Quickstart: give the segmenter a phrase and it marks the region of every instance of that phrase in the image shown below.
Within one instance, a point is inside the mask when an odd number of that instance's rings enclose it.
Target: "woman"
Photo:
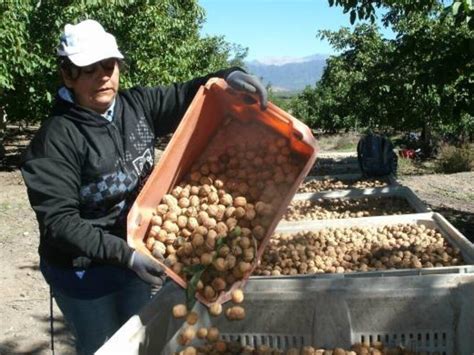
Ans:
[[[150,285],[161,285],[164,276],[159,264],[128,246],[126,242],[126,215],[154,165],[154,144],[156,138],[174,131],[198,89],[211,77],[223,77],[231,87],[258,95],[263,110],[267,104],[267,93],[259,80],[237,68],[224,70],[186,82],[164,87],[145,88],[139,87],[124,91],[118,91],[122,56],[113,37],[97,21],[87,20],[74,25],[66,25],[58,50],[60,70],[64,84],[58,93],[51,117],[43,123],[30,145],[21,168],[31,205],[38,219],[40,231],[40,268],[46,280],[50,285],[57,303],[76,338],[76,349],[79,354],[92,354],[131,316],[137,313],[150,297]]]

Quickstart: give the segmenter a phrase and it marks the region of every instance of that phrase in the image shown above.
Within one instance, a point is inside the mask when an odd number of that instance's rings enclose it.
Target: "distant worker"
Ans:
[[[154,140],[175,130],[200,86],[212,77],[224,78],[230,87],[257,95],[263,110],[267,104],[267,92],[259,80],[238,68],[232,68],[220,71],[182,83],[151,88],[139,87],[119,92],[119,79],[123,56],[117,46],[116,39],[94,20],[86,20],[75,25],[66,24],[57,52],[60,71],[64,85],[59,89],[51,117],[44,122],[29,146],[21,168],[31,205],[36,214],[40,232],[40,268],[52,291],[58,305],[75,335],[77,354],[92,354],[150,299],[150,285],[161,285],[164,278],[163,271],[157,262],[128,246],[126,239],[126,218],[128,212],[154,165]]]

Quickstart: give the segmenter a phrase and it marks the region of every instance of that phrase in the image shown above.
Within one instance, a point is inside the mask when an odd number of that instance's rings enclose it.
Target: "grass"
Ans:
[[[436,164],[436,168],[437,172],[444,173],[453,173],[474,170],[474,144],[469,145],[465,145],[460,147],[449,145],[445,145],[441,146],[437,158]]]
[[[351,152],[356,152],[358,142],[360,138],[360,133],[350,132],[348,133],[336,134],[332,134],[316,135],[317,140],[321,151],[328,151]]]
[[[423,160],[413,160],[399,157],[398,162],[398,175],[409,175],[440,174],[448,174],[466,171],[472,171],[474,168],[474,147],[471,145],[459,148],[446,145],[441,148],[439,154],[434,158]]]
[[[357,149],[357,142],[350,141],[346,141],[342,139],[340,139],[340,140],[336,142],[334,149],[333,150],[346,152],[353,151],[355,152]]]
[[[436,169],[435,160],[417,161],[411,159],[403,158],[399,157],[398,162],[398,166],[397,173],[399,176],[406,175],[417,175],[434,174]]]

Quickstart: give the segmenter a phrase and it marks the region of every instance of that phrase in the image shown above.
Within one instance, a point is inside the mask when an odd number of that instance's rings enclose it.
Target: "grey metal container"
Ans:
[[[342,347],[347,349],[354,343],[368,341],[381,341],[388,346],[402,346],[413,351],[423,351],[428,354],[465,355],[474,353],[474,309],[472,305],[474,297],[474,275],[469,274],[446,275],[412,276],[393,278],[354,278],[318,280],[312,279],[272,279],[250,280],[246,286],[244,306],[246,310],[246,319],[230,322],[223,316],[211,318],[202,304],[197,303],[194,309],[201,316],[196,327],[217,325],[223,338],[229,340],[237,340],[246,345],[256,346],[262,344],[285,349],[307,345],[328,348]],[[185,302],[184,290],[169,282],[162,290],[138,315],[131,318],[96,354],[171,354],[182,349],[176,341],[184,322],[173,319],[171,313],[172,305]]]
[[[277,226],[275,233],[288,233],[290,234],[302,231],[314,231],[326,228],[374,227],[399,224],[415,224],[438,229],[449,244],[460,249],[462,255],[466,265],[446,267],[436,267],[424,269],[386,270],[382,271],[362,272],[358,272],[339,274],[320,274],[312,277],[325,278],[350,277],[383,276],[399,276],[429,274],[468,273],[474,273],[474,244],[472,243],[439,213],[431,212],[420,213],[401,215],[341,219],[305,221],[281,223]],[[295,277],[307,277],[305,276],[292,276]]]
[[[350,172],[356,174],[360,174],[360,169],[357,158],[357,152],[352,152],[330,153],[318,152],[318,158],[315,164],[311,170],[309,175],[317,176],[333,174],[344,174]]]
[[[356,189],[340,190],[310,193],[296,193],[291,201],[297,201],[304,200],[315,201],[319,199],[331,200],[332,199],[348,199],[371,198],[386,198],[395,197],[403,199],[413,208],[415,212],[421,213],[431,211],[426,206],[410,188],[403,186],[389,186],[384,187],[361,189]],[[286,221],[282,221],[281,223],[286,223]]]
[[[313,180],[319,180],[319,181],[331,179],[339,180],[344,181],[348,181],[363,180],[364,176],[360,173],[350,173],[346,174],[342,174],[324,175],[308,175],[303,181],[306,182]],[[389,175],[378,178],[380,180],[387,181],[387,185],[400,185],[393,174],[389,174]]]
[[[349,348],[351,344],[367,341],[381,341],[388,346],[403,346],[410,350],[430,354],[465,355],[474,353],[474,308],[474,247],[465,237],[438,213],[419,213],[406,215],[373,217],[340,220],[309,221],[277,226],[277,232],[284,233],[331,227],[370,226],[404,223],[414,223],[437,228],[450,243],[461,250],[464,260],[470,265],[424,269],[391,270],[374,272],[358,272],[343,274],[325,274],[314,276],[251,277],[246,286],[244,305],[247,315],[243,321],[229,322],[223,316],[216,318],[209,316],[206,307],[199,303],[193,308],[201,317],[196,327],[216,325],[225,340],[238,340],[245,345],[257,346],[263,344],[285,349],[307,345],[330,348],[341,347]],[[173,305],[185,302],[185,291],[173,282],[169,282],[139,314],[132,317],[96,354],[171,354],[182,349],[177,343],[177,338],[183,326],[183,322],[170,316]]]

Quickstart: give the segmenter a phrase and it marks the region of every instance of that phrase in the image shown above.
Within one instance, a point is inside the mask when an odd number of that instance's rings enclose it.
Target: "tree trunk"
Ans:
[[[423,147],[422,148],[426,157],[431,156],[433,152],[432,131],[429,123],[428,122],[424,122],[422,130],[420,139],[421,139]]]
[[[6,152],[6,151],[3,145],[3,141],[0,140],[0,161],[1,161],[5,158]]]
[[[6,133],[6,122],[7,122],[6,118],[6,114],[3,108],[4,107],[0,107],[0,161],[4,159],[6,154],[6,151],[3,144],[4,137]]]

